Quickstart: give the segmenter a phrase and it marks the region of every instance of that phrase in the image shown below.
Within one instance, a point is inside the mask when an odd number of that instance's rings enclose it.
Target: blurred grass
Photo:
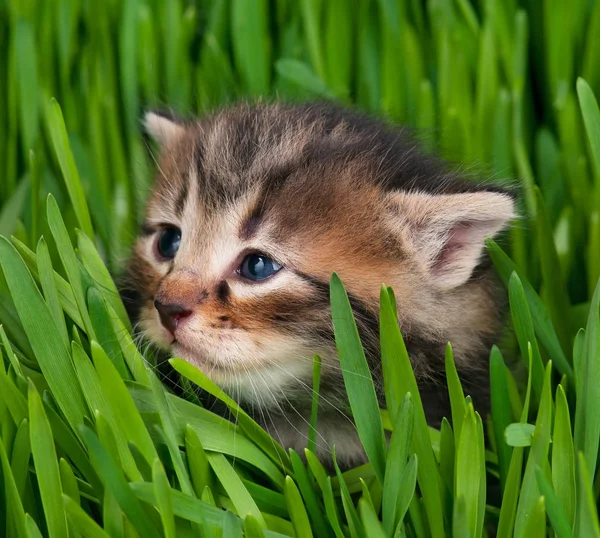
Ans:
[[[600,536],[596,504],[600,495],[599,446],[600,202],[600,1],[596,0],[298,0],[133,0],[94,2],[79,0],[0,0],[0,199],[0,237],[0,262],[0,536],[277,536],[481,536],[497,528],[497,536]],[[379,418],[368,385],[348,378],[347,389],[370,464],[330,478],[310,450],[304,464],[297,454],[288,455],[242,412],[236,425],[164,391],[133,344],[129,324],[109,272],[117,272],[135,236],[154,164],[139,127],[142,110],[166,106],[183,115],[198,113],[242,98],[275,97],[294,99],[326,98],[383,115],[395,122],[419,128],[425,146],[482,175],[500,181],[519,178],[522,217],[501,247],[490,241],[488,250],[508,291],[515,336],[504,339],[491,353],[492,417],[480,417],[456,380],[451,348],[446,359],[453,418],[437,432],[428,428],[395,318],[393,292],[384,288],[381,295],[381,343],[388,411]],[[341,283],[333,278],[332,294],[340,359],[356,372],[366,368]],[[172,362],[181,375],[237,408],[217,387],[184,362]],[[381,427],[394,429],[389,450],[381,438]],[[528,378],[526,393],[518,392],[520,371]]]

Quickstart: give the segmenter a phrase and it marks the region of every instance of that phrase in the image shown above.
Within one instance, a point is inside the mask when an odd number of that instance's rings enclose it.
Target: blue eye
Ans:
[[[175,227],[168,227],[161,232],[158,239],[157,248],[158,252],[163,258],[170,259],[174,258],[179,248],[181,240],[181,230]]]
[[[281,269],[281,265],[264,255],[260,254],[249,254],[243,261],[240,270],[241,276],[247,279],[255,281],[262,281],[272,276]]]

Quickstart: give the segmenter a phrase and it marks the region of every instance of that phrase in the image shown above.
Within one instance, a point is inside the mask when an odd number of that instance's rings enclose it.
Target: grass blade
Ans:
[[[431,444],[429,431],[418,388],[410,360],[396,320],[396,313],[389,294],[386,289],[381,296],[382,319],[387,318],[380,326],[382,340],[389,340],[388,346],[390,350],[395,350],[392,360],[398,361],[399,371],[395,378],[399,384],[398,388],[399,394],[405,394],[410,392],[414,402],[414,421],[413,446],[419,459],[418,476],[419,486],[423,495],[424,504],[431,527],[431,532],[434,537],[441,537],[445,536],[442,502],[443,498],[442,482]]]
[[[47,120],[56,157],[59,163],[71,202],[81,228],[89,238],[93,238],[94,234],[91,220],[83,188],[70,146],[62,111],[57,101],[53,99],[48,103],[46,111]]]
[[[229,496],[238,513],[242,517],[246,517],[247,514],[251,514],[259,523],[263,527],[267,527],[262,514],[256,504],[250,495],[231,465],[222,454],[210,453],[208,456],[209,462],[215,474]]]
[[[176,538],[175,521],[173,511],[171,495],[171,489],[163,467],[159,459],[155,459],[153,466],[153,472],[152,476],[153,480],[158,507],[161,517],[165,538]]]
[[[556,391],[556,412],[553,436],[552,462],[552,482],[559,502],[565,513],[568,523],[572,527],[574,519],[576,500],[576,489],[575,462],[572,431],[567,400],[563,388],[559,385]],[[556,533],[560,532],[555,527]]]
[[[351,408],[358,432],[368,457],[373,467],[380,484],[384,483],[386,451],[383,429],[379,412],[379,408],[371,374],[364,353],[348,297],[339,277],[334,273],[331,279],[330,287],[332,316],[337,349]]]
[[[0,238],[0,263],[24,328],[43,374],[65,416],[73,427],[83,423],[83,411],[85,407],[68,351],[59,337],[59,331],[31,276],[22,259],[12,245],[5,238]]]
[[[65,513],[61,502],[62,488],[58,462],[51,429],[40,397],[34,385],[30,382],[28,391],[30,426],[31,448],[46,522],[50,538],[62,538],[67,536],[67,526]]]
[[[307,512],[297,487],[291,477],[287,476],[286,477],[284,490],[286,502],[290,516],[296,535],[310,538],[313,536]]]

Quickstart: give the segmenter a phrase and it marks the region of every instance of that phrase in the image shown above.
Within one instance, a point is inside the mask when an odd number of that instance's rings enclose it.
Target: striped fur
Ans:
[[[195,364],[234,397],[285,445],[300,449],[306,442],[313,354],[320,353],[323,363],[320,452],[325,456],[333,443],[342,464],[361,462],[363,454],[351,422],[340,418],[347,410],[339,363],[336,355],[329,310],[328,280],[335,270],[347,287],[378,389],[382,393],[378,354],[378,297],[382,282],[395,288],[400,323],[419,382],[429,422],[436,425],[448,411],[443,372],[444,346],[451,340],[461,375],[481,410],[487,405],[487,353],[501,326],[496,289],[483,250],[483,239],[500,231],[513,217],[513,198],[498,186],[475,183],[449,171],[445,163],[422,154],[408,133],[362,115],[329,105],[241,105],[198,120],[176,121],[153,113],[146,117],[147,130],[161,143],[156,182],[147,206],[146,217],[129,264],[123,294],[132,299],[131,312],[147,339],[171,353]],[[247,252],[263,252],[284,266],[274,277],[259,283],[245,281],[235,272]],[[177,302],[194,313],[176,332],[176,341],[161,325],[153,300]],[[161,261],[156,255],[157,235],[168,224],[182,229],[181,248],[172,262]]]

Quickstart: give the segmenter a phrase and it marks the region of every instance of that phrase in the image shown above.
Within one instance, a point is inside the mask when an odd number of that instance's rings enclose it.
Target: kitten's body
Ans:
[[[459,178],[438,161],[420,153],[409,136],[382,123],[330,106],[242,105],[201,120],[179,123],[155,114],[147,115],[147,129],[162,145],[156,184],[148,204],[147,215],[130,264],[125,294],[135,298],[134,316],[148,339],[171,353],[195,364],[233,396],[284,445],[301,450],[306,443],[311,395],[312,357],[317,352],[323,360],[318,444],[323,455],[335,444],[338,457],[345,465],[359,462],[364,456],[352,423],[346,418],[347,404],[331,329],[328,284],[332,272],[336,270],[347,288],[378,389],[382,392],[379,364],[377,315],[380,286],[384,283],[395,289],[399,321],[416,373],[428,419],[435,425],[448,410],[443,373],[444,347],[451,340],[457,365],[469,392],[481,407],[487,404],[487,354],[500,326],[494,287],[486,264],[481,262],[484,237],[496,234],[512,218],[513,200],[499,188],[478,185]],[[275,260],[283,268],[260,283],[242,278],[239,267],[255,251]],[[181,243],[172,260],[157,254],[157,240],[174,226],[181,230]],[[153,303],[175,305],[185,314],[166,320],[158,314]]]

